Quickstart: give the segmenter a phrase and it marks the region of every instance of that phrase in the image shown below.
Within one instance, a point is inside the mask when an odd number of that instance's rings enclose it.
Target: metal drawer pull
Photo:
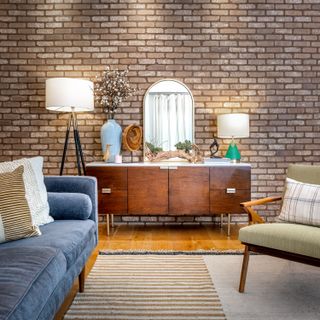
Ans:
[[[236,192],[236,188],[227,188],[226,191],[227,194],[235,194]]]
[[[160,170],[167,170],[168,168],[168,166],[160,166]]]
[[[175,166],[169,166],[168,169],[171,170],[176,170],[179,168]]]
[[[111,194],[111,188],[102,188],[102,193],[105,194]]]

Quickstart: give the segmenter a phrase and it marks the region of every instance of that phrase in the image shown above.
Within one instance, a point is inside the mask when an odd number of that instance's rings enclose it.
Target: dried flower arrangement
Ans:
[[[125,100],[136,93],[136,89],[131,87],[127,77],[129,70],[127,69],[123,71],[117,70],[111,71],[108,66],[101,76],[96,76],[94,87],[95,96],[95,100],[99,105],[103,107],[105,112],[108,114],[108,119],[113,119],[117,109],[121,102]]]

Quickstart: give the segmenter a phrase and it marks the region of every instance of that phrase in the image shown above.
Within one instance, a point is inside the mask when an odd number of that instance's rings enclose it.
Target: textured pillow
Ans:
[[[26,198],[28,202],[32,218],[33,224],[38,225],[42,225],[53,221],[52,217],[49,216],[49,207],[47,199],[47,193],[46,188],[44,184],[44,179],[42,171],[43,163],[43,157],[35,157],[33,158],[25,159],[21,159],[9,162],[4,162],[0,163],[0,173],[11,172],[19,166],[23,164],[24,170],[23,178],[26,192]]]
[[[310,184],[301,182],[288,178],[287,177],[286,184],[286,189],[280,214],[278,218],[280,220],[295,223],[317,226],[320,226],[320,185]]]
[[[48,192],[48,200],[50,209],[50,213],[55,219],[62,220],[72,219],[70,220],[84,220],[88,219],[92,212],[92,203],[90,198],[87,194],[79,193],[67,193],[63,192],[59,193],[55,192]]]
[[[29,207],[25,195],[25,190],[23,178],[23,174],[24,170],[23,166],[20,166],[11,173],[4,173],[0,174],[0,243],[18,239],[41,235],[39,228],[33,225]]]

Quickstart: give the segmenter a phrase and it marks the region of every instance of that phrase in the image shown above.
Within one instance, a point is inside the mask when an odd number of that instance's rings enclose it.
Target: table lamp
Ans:
[[[231,138],[232,140],[226,153],[225,158],[229,158],[234,162],[240,161],[241,156],[239,151],[234,141],[234,138],[244,138],[249,137],[249,115],[241,113],[233,113],[229,114],[222,114],[217,116],[218,138]]]
[[[81,175],[81,169],[80,160],[81,162],[84,176],[86,173],[83,154],[79,135],[77,118],[76,113],[83,112],[93,111],[94,107],[94,83],[88,80],[68,78],[52,78],[46,80],[46,101],[45,105],[47,110],[58,112],[63,112],[70,113],[68,120],[64,146],[60,170],[60,175],[62,175],[68,146],[70,128],[73,127],[74,138],[77,161],[78,174]]]

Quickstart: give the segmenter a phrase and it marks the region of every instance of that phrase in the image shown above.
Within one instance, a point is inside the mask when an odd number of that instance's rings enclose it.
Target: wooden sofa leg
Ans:
[[[84,292],[85,276],[85,268],[84,266],[80,274],[79,275],[79,292],[83,293]]]
[[[248,246],[245,246],[245,248],[244,253],[242,266],[241,273],[239,288],[239,292],[241,293],[245,292],[244,291],[246,280],[248,268],[249,256],[249,250]]]

